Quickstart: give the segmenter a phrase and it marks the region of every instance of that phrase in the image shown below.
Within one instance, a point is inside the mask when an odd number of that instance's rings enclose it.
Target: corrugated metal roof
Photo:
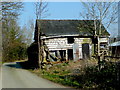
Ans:
[[[116,41],[118,42],[115,42],[111,44],[108,45],[110,46],[120,46],[120,41]]]

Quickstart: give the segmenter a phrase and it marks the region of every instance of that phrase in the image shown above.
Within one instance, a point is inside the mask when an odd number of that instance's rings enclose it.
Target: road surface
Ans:
[[[54,83],[50,81],[37,76],[37,75],[34,74],[26,70],[20,68],[20,66],[15,63],[7,63],[3,65],[2,68],[2,72],[1,70],[2,74],[2,88],[67,88],[67,87]]]

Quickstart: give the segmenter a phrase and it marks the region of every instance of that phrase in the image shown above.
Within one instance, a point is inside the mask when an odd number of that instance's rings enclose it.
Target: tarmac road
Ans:
[[[4,63],[6,64],[2,65],[2,72],[1,70],[2,74],[2,88],[69,88],[52,82],[50,81],[37,76],[37,75],[34,74],[26,70],[22,69],[21,68],[18,64],[14,63]]]

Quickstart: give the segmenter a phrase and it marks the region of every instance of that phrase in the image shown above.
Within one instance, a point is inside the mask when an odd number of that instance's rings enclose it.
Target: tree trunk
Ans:
[[[37,41],[38,45],[38,63],[39,65],[37,66],[41,67],[41,57],[40,59],[41,54],[40,51],[41,47],[40,43],[41,45],[41,41],[40,36],[41,38],[40,33],[40,29],[38,27],[38,43]]]

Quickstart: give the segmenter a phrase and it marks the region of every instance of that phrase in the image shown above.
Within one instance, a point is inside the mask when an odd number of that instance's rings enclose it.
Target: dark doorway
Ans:
[[[112,56],[116,57],[120,57],[120,46],[113,46],[112,49]]]
[[[73,60],[73,49],[68,49],[68,60]]]
[[[90,58],[90,54],[89,45],[88,43],[84,43],[83,45],[82,43],[82,51],[83,59],[89,59]]]
[[[61,61],[65,61],[66,57],[66,51],[64,50],[59,50],[61,58]]]

